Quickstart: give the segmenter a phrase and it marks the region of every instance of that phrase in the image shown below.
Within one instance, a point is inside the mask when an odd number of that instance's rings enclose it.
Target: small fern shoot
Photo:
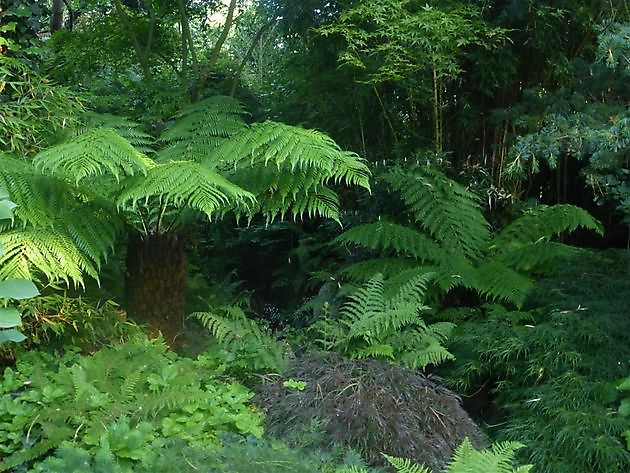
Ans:
[[[514,467],[514,457],[517,450],[524,446],[518,442],[508,442],[496,443],[489,449],[480,451],[475,449],[467,437],[462,444],[458,447],[443,473],[528,473],[533,466],[529,465]],[[428,468],[414,464],[408,459],[403,459],[384,454],[385,459],[395,468],[397,473],[431,473]]]
[[[352,358],[384,358],[414,369],[423,369],[430,364],[438,364],[453,357],[443,345],[455,325],[448,323],[426,324],[420,314],[429,308],[423,304],[424,293],[430,280],[435,276],[431,273],[407,275],[405,283],[396,280],[394,292],[390,289],[381,274],[377,274],[348,296],[341,308],[336,323],[329,320],[321,320],[315,323],[312,330],[319,332],[318,343],[325,347],[331,347]],[[331,324],[337,325],[331,330]]]

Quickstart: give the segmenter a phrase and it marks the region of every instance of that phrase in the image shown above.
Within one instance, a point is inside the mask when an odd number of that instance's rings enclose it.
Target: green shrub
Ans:
[[[85,351],[92,351],[112,343],[143,339],[143,333],[141,328],[127,318],[125,314],[113,300],[94,303],[81,297],[71,297],[64,293],[53,293],[47,295],[30,299],[21,303],[20,308],[23,315],[24,329],[29,338],[29,343],[40,346],[53,347],[75,346],[80,347]]]

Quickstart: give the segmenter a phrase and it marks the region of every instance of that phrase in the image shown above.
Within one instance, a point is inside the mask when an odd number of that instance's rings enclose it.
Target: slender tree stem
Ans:
[[[231,0],[229,5],[228,10],[223,28],[215,44],[210,53],[209,58],[205,66],[201,71],[195,82],[195,86],[192,92],[192,100],[197,101],[200,92],[200,89],[205,83],[210,74],[213,70],[219,57],[223,45],[226,41],[234,21],[234,15],[237,3],[237,0]]]
[[[245,55],[241,61],[233,79],[230,94],[231,97],[234,97],[236,89],[245,66],[253,54],[256,45],[262,37],[264,32],[272,23],[266,23],[260,27],[253,38],[249,47]]]
[[[129,17],[125,11],[123,6],[119,0],[114,0],[115,9],[125,28],[128,37],[131,41],[138,61],[142,69],[147,82],[151,82],[151,73],[147,54],[142,47],[132,25]]]

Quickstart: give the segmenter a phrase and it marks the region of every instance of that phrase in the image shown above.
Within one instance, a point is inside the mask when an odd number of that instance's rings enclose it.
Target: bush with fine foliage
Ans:
[[[336,354],[310,354],[294,361],[282,379],[275,383],[264,386],[255,400],[267,409],[266,432],[272,435],[300,438],[308,433],[305,426],[320,421],[323,433],[316,443],[320,448],[340,444],[356,449],[372,464],[382,464],[384,460],[381,453],[410,459],[436,470],[443,468],[466,436],[476,448],[486,446],[483,434],[462,408],[460,400],[455,393],[439,385],[437,381],[412,370],[374,360],[342,361]],[[298,380],[306,383],[298,387]]]

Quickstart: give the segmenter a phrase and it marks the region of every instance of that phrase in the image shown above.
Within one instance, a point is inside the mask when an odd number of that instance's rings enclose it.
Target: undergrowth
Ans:
[[[450,314],[458,323],[455,340],[450,348],[458,359],[448,377],[453,385],[470,393],[490,387],[496,424],[490,431],[496,438],[522,441],[528,446],[522,451],[523,458],[538,465],[534,471],[541,473],[589,473],[595,471],[618,473],[627,471],[630,455],[622,436],[630,427],[630,418],[618,415],[618,381],[630,371],[630,332],[627,303],[630,298],[630,253],[618,250],[611,250],[603,254],[590,253],[569,260],[559,268],[557,275],[541,281],[527,303],[528,310],[510,311],[498,305],[487,306],[472,317],[454,312]]]
[[[30,463],[67,441],[91,452],[105,445],[118,457],[141,461],[140,453],[129,453],[135,444],[141,452],[156,439],[178,438],[192,445],[218,443],[221,431],[262,436],[262,414],[255,411],[247,402],[254,394],[238,383],[220,380],[222,374],[211,359],[200,357],[196,360],[180,358],[160,342],[127,343],[103,349],[90,356],[81,355],[76,351],[68,351],[61,357],[41,351],[25,352],[18,357],[16,369],[6,368],[0,388],[0,451],[4,457],[0,471],[6,471],[19,465]]]

